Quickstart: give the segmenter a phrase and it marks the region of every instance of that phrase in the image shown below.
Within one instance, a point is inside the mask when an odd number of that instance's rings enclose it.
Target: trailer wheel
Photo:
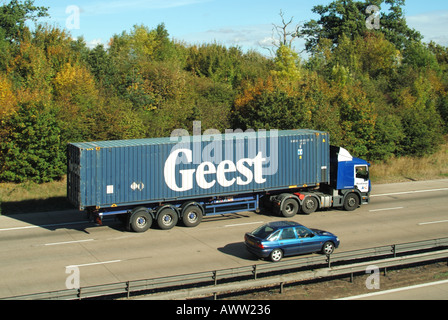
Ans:
[[[302,205],[301,210],[304,214],[308,215],[315,212],[318,208],[318,201],[315,197],[311,196],[307,196],[304,200]]]
[[[359,205],[360,201],[358,196],[354,193],[351,193],[347,195],[344,201],[344,206],[343,206],[346,211],[354,211],[357,207],[358,209]]]
[[[137,208],[130,216],[130,218],[129,223],[132,230],[139,233],[147,231],[151,226],[153,221],[152,217],[148,212],[146,208]]]
[[[187,227],[195,227],[200,224],[202,220],[203,214],[201,209],[195,205],[189,205],[183,210],[182,215],[182,220],[183,224]]]
[[[286,199],[283,204],[283,208],[281,211],[282,216],[288,218],[293,217],[297,214],[299,209],[299,205],[297,201],[293,199]]]
[[[157,221],[159,228],[163,230],[167,230],[171,229],[177,224],[178,220],[178,216],[176,212],[176,211],[171,208],[165,208],[160,211],[157,217]]]

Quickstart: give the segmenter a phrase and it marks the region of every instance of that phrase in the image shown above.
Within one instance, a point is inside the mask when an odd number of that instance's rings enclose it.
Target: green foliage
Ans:
[[[275,60],[275,69],[271,72],[280,79],[284,79],[284,80],[289,82],[299,80],[301,75],[300,72],[300,63],[298,54],[288,47],[283,45],[284,46],[279,47],[276,54]]]
[[[367,30],[366,21],[368,17],[366,10],[369,6],[374,5],[381,9],[384,3],[390,8],[386,11],[384,9],[380,16],[380,31],[384,34],[386,39],[401,50],[410,42],[415,41],[420,42],[422,38],[421,34],[407,26],[402,7],[406,4],[404,0],[368,0],[364,1],[342,0],[336,0],[325,6],[321,5],[314,6],[312,11],[321,17],[317,20],[311,20],[305,23],[301,35],[306,37],[306,49],[313,52],[318,46],[320,39],[330,39],[334,45],[339,44],[340,39],[344,35],[352,39],[363,36]]]
[[[3,34],[4,38],[10,41],[20,40],[23,34],[26,29],[25,22],[28,20],[32,20],[36,21],[38,18],[48,16],[47,12],[48,8],[42,7],[38,7],[34,5],[34,0],[26,0],[24,1],[12,0],[6,4],[0,7],[0,30],[3,30]]]
[[[2,143],[0,149],[2,168],[0,175],[0,180],[5,181],[20,182],[31,180],[40,183],[51,181],[60,177],[65,171],[64,161],[65,155],[60,139],[60,130],[54,115],[41,106],[37,106],[30,104],[25,104],[20,106],[18,112],[5,122],[4,126],[9,129],[9,135]]]

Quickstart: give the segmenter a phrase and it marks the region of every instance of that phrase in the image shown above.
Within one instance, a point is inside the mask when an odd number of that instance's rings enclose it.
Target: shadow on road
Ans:
[[[246,260],[255,261],[259,260],[258,258],[247,251],[244,242],[239,242],[235,243],[232,243],[220,248],[218,248],[218,251],[238,258]]]
[[[89,234],[88,228],[99,226],[93,221],[89,221],[85,213],[76,209],[69,203],[65,197],[55,197],[41,200],[29,200],[13,202],[1,202],[1,215],[7,217],[10,223],[0,225],[0,232],[27,230],[35,228],[41,228],[53,231],[61,229],[81,231]],[[126,232],[126,229],[121,222],[113,217],[108,217],[103,220],[103,226],[111,228],[121,232]]]
[[[0,203],[0,214],[9,216],[21,213],[33,213],[65,210],[74,209],[73,205],[69,203],[66,197],[53,197],[45,199],[40,199],[17,201],[5,201]]]

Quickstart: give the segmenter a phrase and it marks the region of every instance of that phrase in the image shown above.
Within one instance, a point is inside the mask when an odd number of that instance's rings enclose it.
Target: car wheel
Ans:
[[[275,262],[279,262],[283,257],[283,251],[280,249],[275,249],[271,252],[270,257],[271,261]]]
[[[330,255],[334,252],[335,248],[334,244],[332,242],[328,241],[329,242],[325,242],[322,248],[322,250],[321,252],[326,255]]]

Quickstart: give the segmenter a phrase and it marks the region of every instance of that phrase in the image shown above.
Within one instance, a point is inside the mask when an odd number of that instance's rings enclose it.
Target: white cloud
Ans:
[[[448,46],[448,35],[446,31],[448,30],[448,11],[434,11],[411,16],[406,17],[407,24],[412,28],[420,32],[424,37],[424,41],[427,42],[433,41],[439,44],[444,46]]]
[[[95,40],[88,41],[86,44],[87,47],[91,49],[95,48],[97,45],[101,45],[101,44],[105,46],[106,48],[107,46],[108,45],[104,43],[102,39],[93,39]]]

